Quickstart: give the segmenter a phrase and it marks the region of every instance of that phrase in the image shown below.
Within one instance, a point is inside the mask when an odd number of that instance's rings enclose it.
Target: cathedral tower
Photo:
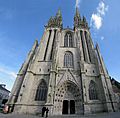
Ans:
[[[8,102],[8,105],[11,106],[13,112],[38,114],[41,114],[41,110],[44,106],[49,108],[50,115],[75,114],[87,114],[101,112],[106,111],[111,112],[117,110],[116,102],[112,88],[108,73],[105,67],[102,56],[101,56],[98,44],[94,47],[91,37],[88,24],[85,17],[81,17],[77,7],[74,18],[74,29],[67,28],[63,28],[62,15],[59,9],[56,16],[49,19],[48,23],[45,27],[45,30],[43,36],[40,41],[40,45],[36,40],[26,60],[23,64],[18,74],[12,90],[11,95]]]

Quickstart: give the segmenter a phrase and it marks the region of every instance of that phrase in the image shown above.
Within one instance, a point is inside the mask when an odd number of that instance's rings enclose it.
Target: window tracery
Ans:
[[[47,92],[47,86],[45,81],[43,80],[42,80],[39,85],[36,92],[35,101],[45,101],[46,100]]]
[[[65,52],[64,59],[64,67],[73,67],[73,56],[72,52],[67,52],[69,51]]]
[[[92,100],[97,100],[98,99],[98,95],[97,91],[96,84],[93,80],[91,80],[89,86],[89,99]]]
[[[68,32],[68,34],[67,32],[64,38],[64,46],[67,47],[73,47],[73,45],[72,34]]]

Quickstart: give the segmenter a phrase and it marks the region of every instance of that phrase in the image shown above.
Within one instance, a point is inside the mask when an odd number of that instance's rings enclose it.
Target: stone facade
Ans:
[[[88,114],[107,111],[108,112],[117,111],[116,99],[115,98],[109,76],[104,64],[103,59],[100,53],[99,46],[97,45],[94,47],[89,30],[88,24],[84,16],[82,19],[77,8],[76,7],[76,12],[74,18],[74,29],[67,28],[63,28],[62,17],[60,10],[58,12],[55,17],[51,17],[48,23],[45,27],[45,31],[39,45],[37,40],[36,40],[26,60],[23,64],[18,74],[12,90],[11,95],[7,104],[12,107],[12,111],[19,113],[24,113],[41,114],[41,109],[45,106],[49,108],[49,115],[76,114]]]

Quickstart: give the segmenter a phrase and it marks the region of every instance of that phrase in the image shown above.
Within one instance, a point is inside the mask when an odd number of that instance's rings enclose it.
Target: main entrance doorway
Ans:
[[[70,100],[70,114],[75,114],[75,101],[74,100]]]
[[[73,100],[67,101],[69,100],[65,100],[64,99],[63,104],[62,114],[75,114],[75,101]]]
[[[64,114],[68,114],[68,100],[64,100],[63,103],[63,109],[62,113]]]

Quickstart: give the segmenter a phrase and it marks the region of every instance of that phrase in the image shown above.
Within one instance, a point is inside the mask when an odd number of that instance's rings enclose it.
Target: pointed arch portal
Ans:
[[[56,113],[60,111],[61,111],[61,114],[73,114],[82,112],[80,110],[82,109],[82,105],[81,101],[82,103],[81,98],[82,100],[80,93],[79,87],[73,82],[69,81],[65,81],[65,82],[59,85],[56,91],[55,96],[55,105],[54,103],[55,107],[54,106],[55,110],[54,108],[55,111],[54,112]],[[58,110],[59,107],[59,111]]]

